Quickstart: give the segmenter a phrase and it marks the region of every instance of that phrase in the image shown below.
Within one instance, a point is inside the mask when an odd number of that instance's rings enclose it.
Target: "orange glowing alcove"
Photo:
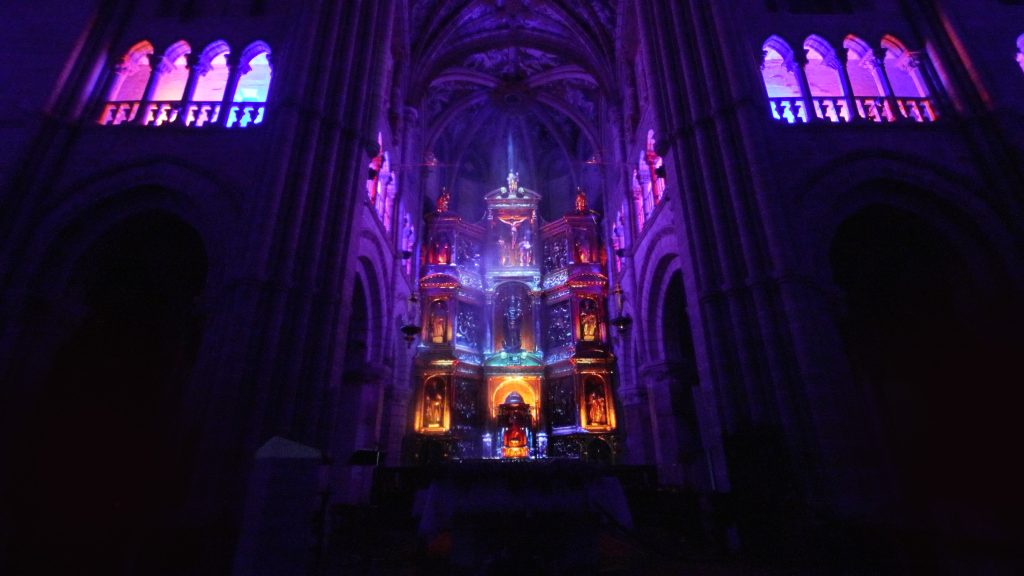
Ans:
[[[504,403],[507,397],[514,392],[518,393],[522,398],[524,403],[530,406],[531,415],[536,423],[539,414],[540,402],[540,378],[533,376],[495,376],[488,381],[491,419],[496,418],[498,413],[498,406]]]

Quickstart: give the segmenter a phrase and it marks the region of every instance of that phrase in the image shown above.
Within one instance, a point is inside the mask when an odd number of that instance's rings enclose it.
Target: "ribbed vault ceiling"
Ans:
[[[524,185],[538,189],[550,198],[545,210],[551,218],[570,205],[572,190],[579,184],[589,188],[586,161],[601,153],[602,110],[614,81],[614,39],[616,8],[611,0],[421,0],[413,3],[410,26],[412,37],[412,79],[407,99],[420,109],[424,155],[433,154],[444,168],[443,181],[456,191],[456,203],[470,213],[479,208],[470,196],[477,197],[482,189],[464,189],[497,185],[512,163]],[[594,196],[601,190],[587,190]]]

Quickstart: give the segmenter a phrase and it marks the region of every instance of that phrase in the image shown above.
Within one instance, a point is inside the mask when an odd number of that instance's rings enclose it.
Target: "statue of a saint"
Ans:
[[[433,263],[441,265],[446,265],[451,263],[451,247],[446,236],[442,236],[442,237],[435,239],[432,245],[433,259]]]
[[[607,418],[606,403],[604,395],[594,388],[587,398],[588,420],[589,425],[603,425],[607,424]]]
[[[411,223],[411,217],[407,214],[405,214],[403,220],[401,247],[402,251],[411,253],[414,246],[415,246],[416,236],[415,229]]]
[[[588,212],[587,199],[583,189],[578,187],[575,200],[575,208],[577,213],[582,214]]]
[[[519,243],[519,262],[520,266],[529,266],[533,264],[532,244],[528,237]]]
[[[576,263],[585,264],[590,262],[590,253],[587,240],[582,234],[578,234],[574,240],[574,250]]]
[[[617,250],[625,247],[624,225],[620,213],[620,218],[613,223],[612,232],[614,248]]]
[[[510,298],[504,314],[504,332],[503,347],[506,352],[519,352],[521,349],[521,320],[523,315],[521,299],[513,294]]]
[[[585,304],[582,308],[580,315],[581,337],[583,341],[592,342],[597,340],[598,327],[599,323],[598,317],[594,309],[593,301],[585,299],[584,303],[589,302],[589,305]]]
[[[507,178],[508,186],[508,191],[512,194],[519,196],[519,177],[518,173],[514,173],[510,171]]]
[[[442,344],[446,342],[447,313],[447,304],[442,300],[437,300],[431,306],[430,329],[431,343]]]
[[[438,199],[437,204],[437,213],[444,213],[449,211],[450,204],[451,198],[451,193],[444,187]]]
[[[425,392],[424,401],[424,407],[425,425],[428,427],[440,427],[443,425],[444,403],[444,383],[435,381],[429,384]]]
[[[508,256],[509,252],[507,248],[505,240],[500,237],[497,241],[497,249],[499,258],[499,262],[500,266],[507,266],[510,264]]]

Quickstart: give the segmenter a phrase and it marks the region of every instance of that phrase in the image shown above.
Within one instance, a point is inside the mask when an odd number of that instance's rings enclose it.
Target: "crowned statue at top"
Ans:
[[[437,213],[443,213],[448,212],[451,199],[451,194],[446,187],[443,187],[440,195],[437,201]]]
[[[508,192],[516,196],[520,196],[519,189],[519,177],[518,173],[514,173],[510,171],[507,178],[508,186]]]
[[[582,189],[578,186],[575,201],[575,208],[577,213],[586,213],[588,210],[587,199],[585,193]]]

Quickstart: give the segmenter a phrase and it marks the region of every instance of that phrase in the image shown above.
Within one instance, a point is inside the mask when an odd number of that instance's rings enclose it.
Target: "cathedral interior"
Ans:
[[[202,575],[457,574],[1018,574],[1023,509],[1017,405],[1024,312],[1024,2],[1007,0],[478,0],[13,0],[0,21],[0,471],[0,572],[7,574]]]

